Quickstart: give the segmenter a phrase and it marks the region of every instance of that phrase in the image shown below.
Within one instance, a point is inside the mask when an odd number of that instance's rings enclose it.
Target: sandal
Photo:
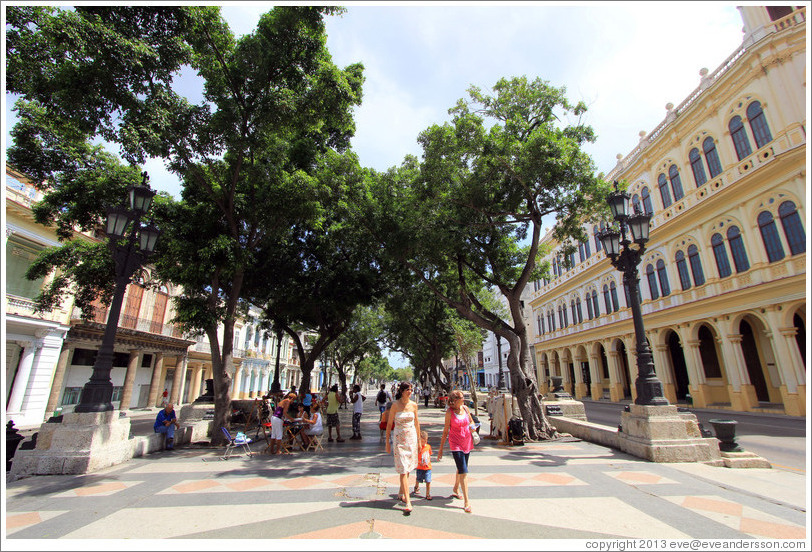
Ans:
[[[336,439],[336,442],[341,443],[345,442],[345,440],[343,439]]]
[[[424,498],[427,500],[432,500],[432,499],[431,495],[428,495]]]
[[[334,440],[335,439],[329,438],[328,437],[328,442],[333,442]]]
[[[412,512],[412,508],[411,505],[408,506],[403,509],[404,515],[408,515]]]
[[[463,499],[463,495],[462,497],[458,492],[453,492],[450,498]]]
[[[472,509],[470,505],[464,507],[464,512],[467,513],[472,513]]]

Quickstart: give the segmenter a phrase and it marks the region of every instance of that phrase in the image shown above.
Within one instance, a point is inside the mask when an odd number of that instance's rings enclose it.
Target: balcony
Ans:
[[[19,296],[6,294],[6,315],[14,315],[62,323],[67,323],[68,315],[68,311],[58,308],[50,311],[40,312],[35,312],[35,304],[33,300]]]
[[[120,317],[118,327],[121,329],[128,329],[146,333],[176,338],[183,338],[183,334],[179,328],[173,325],[153,320],[138,318],[123,313]],[[93,307],[92,311],[86,320],[102,324],[106,324],[108,313],[108,309],[101,309]],[[71,316],[71,320],[78,320],[82,318],[82,311],[78,308],[74,308]]]

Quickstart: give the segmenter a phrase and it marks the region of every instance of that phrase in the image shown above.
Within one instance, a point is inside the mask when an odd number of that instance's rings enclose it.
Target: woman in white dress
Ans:
[[[420,427],[417,412],[418,408],[417,403],[410,400],[412,392],[411,384],[403,381],[399,386],[387,420],[386,441],[386,453],[393,452],[395,468],[400,478],[399,499],[405,503],[404,513],[409,514],[412,510],[409,491],[409,473],[417,467],[418,461],[418,441],[417,437],[420,433]],[[394,451],[390,437],[394,427]]]

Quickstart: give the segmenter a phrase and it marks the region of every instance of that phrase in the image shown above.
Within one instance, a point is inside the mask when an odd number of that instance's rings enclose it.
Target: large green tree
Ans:
[[[397,256],[433,293],[462,317],[504,338],[511,346],[507,361],[528,437],[534,439],[554,437],[555,431],[544,416],[536,376],[530,356],[528,333],[521,294],[531,280],[539,277],[539,245],[544,217],[556,218],[555,234],[568,250],[574,247],[573,240],[585,239],[580,225],[601,203],[608,186],[595,176],[595,165],[581,147],[595,138],[592,129],[579,119],[587,109],[582,103],[570,104],[563,88],[556,88],[539,79],[515,78],[498,80],[490,94],[471,86],[468,100],[461,99],[450,111],[451,122],[431,126],[418,137],[423,149],[422,161],[407,159],[400,171],[399,183],[383,178],[375,193],[375,209],[369,225],[384,254]],[[509,316],[505,319],[486,307],[479,298],[485,287],[494,287],[507,299]]]
[[[176,303],[177,321],[189,330],[206,332],[211,343],[215,399],[215,426],[226,424],[233,357],[234,325],[247,299],[258,294],[250,288],[263,280],[255,277],[273,258],[275,249],[289,241],[291,228],[320,219],[326,206],[319,201],[321,185],[311,172],[328,150],[345,150],[354,131],[352,108],[360,103],[363,68],[358,64],[342,69],[334,65],[327,50],[323,16],[342,11],[333,7],[277,7],[262,16],[255,31],[236,40],[216,7],[91,7],[65,9],[10,7],[7,56],[15,77],[9,81],[9,91],[23,95],[16,107],[22,118],[8,157],[17,167],[38,179],[48,179],[52,194],[44,214],[66,229],[81,221],[91,225],[101,216],[105,200],[80,208],[74,203],[85,191],[81,183],[95,139],[118,146],[121,157],[134,165],[159,156],[183,182],[182,202],[164,201],[157,205],[156,218],[164,232],[154,261],[160,277],[182,286],[185,295]],[[204,101],[193,105],[172,86],[183,67],[192,67],[203,80]],[[101,178],[91,192],[108,201],[114,196],[111,178]]]

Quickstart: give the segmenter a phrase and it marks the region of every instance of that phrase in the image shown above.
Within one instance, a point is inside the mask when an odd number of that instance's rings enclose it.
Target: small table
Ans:
[[[302,423],[300,418],[293,422],[285,421],[283,434],[283,438],[281,444],[281,451],[285,453],[291,452],[296,442],[296,438],[306,425]],[[304,446],[300,444],[300,449],[304,451]]]

